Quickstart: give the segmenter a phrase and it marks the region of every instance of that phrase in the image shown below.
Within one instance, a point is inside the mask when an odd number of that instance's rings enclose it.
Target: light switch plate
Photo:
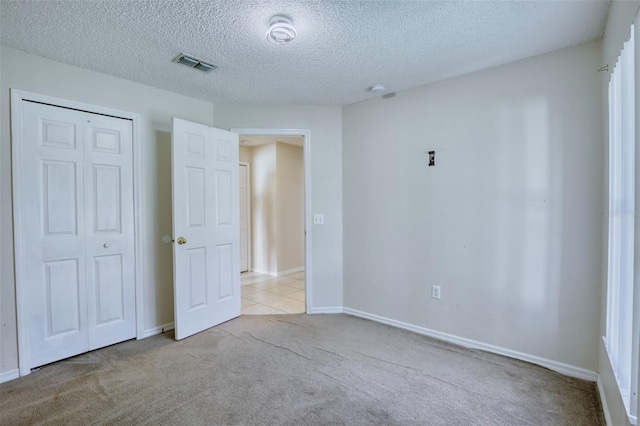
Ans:
[[[433,285],[432,288],[432,293],[431,297],[435,299],[440,299],[441,295],[441,287],[439,286]]]
[[[314,224],[319,225],[324,225],[324,215],[322,214],[314,214]]]

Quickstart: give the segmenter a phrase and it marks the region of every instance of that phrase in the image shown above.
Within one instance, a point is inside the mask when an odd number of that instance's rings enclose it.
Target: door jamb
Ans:
[[[258,128],[231,128],[230,131],[239,135],[254,136],[291,136],[303,137],[304,141],[303,148],[304,178],[304,217],[305,239],[305,305],[306,313],[312,312],[313,308],[312,275],[312,226],[313,222],[312,218],[311,199],[311,141],[309,129],[280,129]]]
[[[12,172],[12,192],[14,235],[14,252],[18,349],[18,362],[20,377],[30,374],[28,334],[27,296],[24,292],[24,279],[23,274],[26,255],[24,251],[26,247],[21,239],[23,226],[21,218],[21,207],[19,194],[22,190],[22,182],[16,167],[22,156],[22,135],[20,130],[23,118],[22,101],[33,101],[59,107],[79,110],[85,112],[112,116],[118,118],[128,119],[132,121],[133,165],[134,253],[134,262],[136,334],[137,339],[143,338],[143,273],[141,265],[141,251],[143,238],[140,221],[141,205],[141,191],[140,118],[139,114],[39,94],[21,90],[11,89],[11,122]]]
[[[251,205],[251,164],[248,162],[239,161],[239,165],[243,165],[246,166],[247,192],[246,196],[247,214],[247,231],[248,235],[247,242],[247,272],[252,272],[252,240],[251,236],[252,228],[251,224],[252,220]]]

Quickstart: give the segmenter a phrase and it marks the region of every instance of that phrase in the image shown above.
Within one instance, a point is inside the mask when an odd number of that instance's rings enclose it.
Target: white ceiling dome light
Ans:
[[[280,45],[285,45],[293,41],[296,37],[296,31],[292,24],[292,20],[288,17],[281,15],[274,15],[270,21],[270,27],[266,34],[266,38],[270,43]]]
[[[386,89],[384,85],[379,83],[377,84],[375,84],[369,87],[369,91],[373,92],[374,93],[380,93],[385,91]]]

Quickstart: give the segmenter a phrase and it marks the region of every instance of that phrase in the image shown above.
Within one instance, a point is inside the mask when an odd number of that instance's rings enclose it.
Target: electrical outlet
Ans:
[[[439,286],[434,285],[433,284],[432,289],[431,297],[435,299],[440,299],[441,295],[441,287]]]
[[[323,225],[324,223],[324,214],[314,214],[314,224],[319,225]]]

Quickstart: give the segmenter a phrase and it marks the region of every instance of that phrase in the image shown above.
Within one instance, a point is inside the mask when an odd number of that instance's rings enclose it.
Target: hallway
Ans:
[[[246,272],[241,274],[242,295],[242,315],[292,314],[305,312],[305,273],[302,271],[294,274],[281,277],[273,277],[268,275],[251,272]]]

